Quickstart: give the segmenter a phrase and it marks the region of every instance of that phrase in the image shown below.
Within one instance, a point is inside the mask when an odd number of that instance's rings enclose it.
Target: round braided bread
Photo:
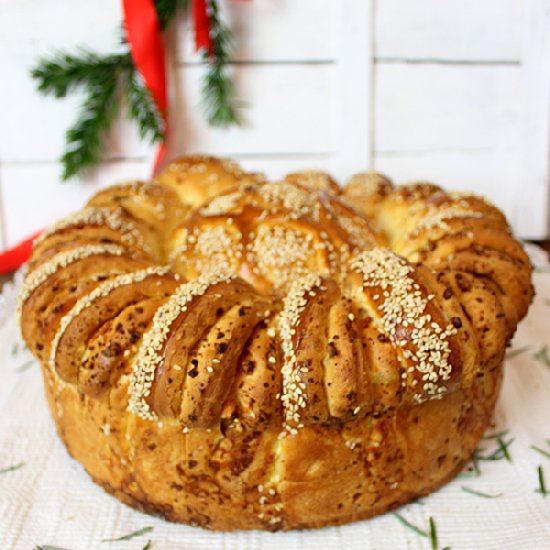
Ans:
[[[468,460],[492,415],[501,379],[504,351],[533,296],[530,263],[499,210],[477,196],[449,194],[433,184],[421,183],[396,187],[380,174],[356,174],[342,189],[324,172],[294,173],[274,184],[227,161],[197,156],[174,161],[155,181],[116,185],[95,195],[82,210],[57,223],[36,241],[19,304],[23,337],[42,365],[47,397],[59,434],[70,452],[104,488],[128,504],[173,520],[215,529],[285,529],[339,524],[376,515],[431,491],[454,476]]]

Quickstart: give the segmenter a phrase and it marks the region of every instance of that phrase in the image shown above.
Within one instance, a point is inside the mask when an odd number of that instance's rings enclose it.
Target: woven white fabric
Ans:
[[[432,538],[420,535],[392,514],[340,527],[276,534],[257,532],[217,533],[170,523],[139,513],[120,503],[93,483],[79,464],[70,458],[56,435],[43,394],[39,367],[22,344],[12,311],[18,284],[8,286],[0,300],[0,500],[0,545],[2,549],[31,549],[38,545],[48,545],[69,550],[112,549],[143,549],[150,539],[152,549],[216,550],[281,549],[317,550],[432,549]],[[546,486],[550,493],[550,267],[538,249],[531,255],[538,268],[534,276],[537,295],[528,317],[520,326],[507,360],[506,375],[491,434],[507,430],[500,440],[507,446],[511,460],[479,461],[480,475],[461,475],[438,492],[398,510],[400,516],[428,534],[430,516],[437,532],[438,548],[467,549],[550,549],[550,494],[546,497],[540,492],[539,465],[546,476]],[[482,441],[480,455],[488,457],[498,448],[499,439],[489,438]],[[125,535],[146,527],[153,529],[128,541],[107,543],[101,540]],[[468,489],[499,497],[490,498],[468,493]]]

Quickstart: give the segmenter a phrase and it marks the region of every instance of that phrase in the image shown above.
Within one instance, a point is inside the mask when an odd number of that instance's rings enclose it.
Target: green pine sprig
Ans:
[[[231,32],[221,19],[217,4],[214,0],[209,0],[209,11],[212,47],[212,56],[207,52],[202,53],[202,59],[208,63],[208,69],[203,81],[202,89],[203,105],[209,125],[220,127],[225,127],[240,123],[235,106],[235,89],[226,69],[233,47],[233,40]]]
[[[141,76],[132,68],[128,75],[125,90],[129,111],[132,118],[137,122],[140,138],[143,140],[148,140],[153,143],[164,139],[164,125],[150,94],[141,81]]]
[[[66,149],[61,159],[63,170],[62,179],[66,180],[76,175],[81,171],[98,163],[104,150],[104,136],[110,129],[112,123],[118,111],[117,92],[117,81],[118,71],[108,66],[102,67],[89,75],[86,85],[86,95],[78,113],[77,122],[66,131]]]
[[[38,82],[37,91],[60,98],[80,89],[85,94],[76,119],[65,135],[65,150],[61,158],[63,180],[67,180],[96,165],[105,153],[105,137],[109,132],[113,122],[119,111],[121,98],[125,96],[130,118],[137,122],[140,138],[155,143],[165,139],[165,130],[162,117],[148,90],[144,85],[134,66],[128,50],[116,54],[100,55],[82,48],[75,54],[59,52],[48,58],[41,59],[31,71],[31,76]],[[225,24],[221,21],[216,0],[209,0],[213,52],[203,52],[203,56],[208,62],[208,70],[202,90],[207,120],[211,125],[226,126],[239,123],[234,107],[234,88],[225,71],[231,51],[231,33]],[[188,9],[190,0],[154,0],[161,29],[166,31],[179,9]],[[127,46],[124,35],[121,42]]]

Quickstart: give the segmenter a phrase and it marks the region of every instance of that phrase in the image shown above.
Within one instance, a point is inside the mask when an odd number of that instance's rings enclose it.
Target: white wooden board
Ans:
[[[391,58],[405,60],[480,61],[494,61],[499,62],[520,61],[522,54],[522,39],[525,32],[525,13],[529,0],[462,0],[458,1],[424,0],[379,0],[376,4],[376,58]]]
[[[380,152],[413,152],[461,150],[468,151],[517,149],[521,139],[517,132],[521,117],[521,68],[517,66],[451,66],[443,65],[377,64],[375,79],[375,151]]]

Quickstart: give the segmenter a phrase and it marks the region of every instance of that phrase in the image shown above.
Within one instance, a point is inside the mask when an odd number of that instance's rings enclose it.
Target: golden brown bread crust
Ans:
[[[339,524],[376,515],[439,487],[459,471],[470,456],[491,417],[501,382],[504,351],[532,298],[531,266],[500,212],[481,198],[448,194],[435,185],[425,183],[396,187],[385,177],[373,173],[355,175],[342,190],[329,175],[319,172],[290,173],[282,183],[270,183],[226,161],[198,156],[176,160],[152,183],[135,182],[100,191],[83,210],[58,223],[36,243],[19,304],[23,337],[42,364],[47,397],[57,428],[70,453],[81,462],[96,482],[128,504],[173,520],[214,529],[286,529]]]

